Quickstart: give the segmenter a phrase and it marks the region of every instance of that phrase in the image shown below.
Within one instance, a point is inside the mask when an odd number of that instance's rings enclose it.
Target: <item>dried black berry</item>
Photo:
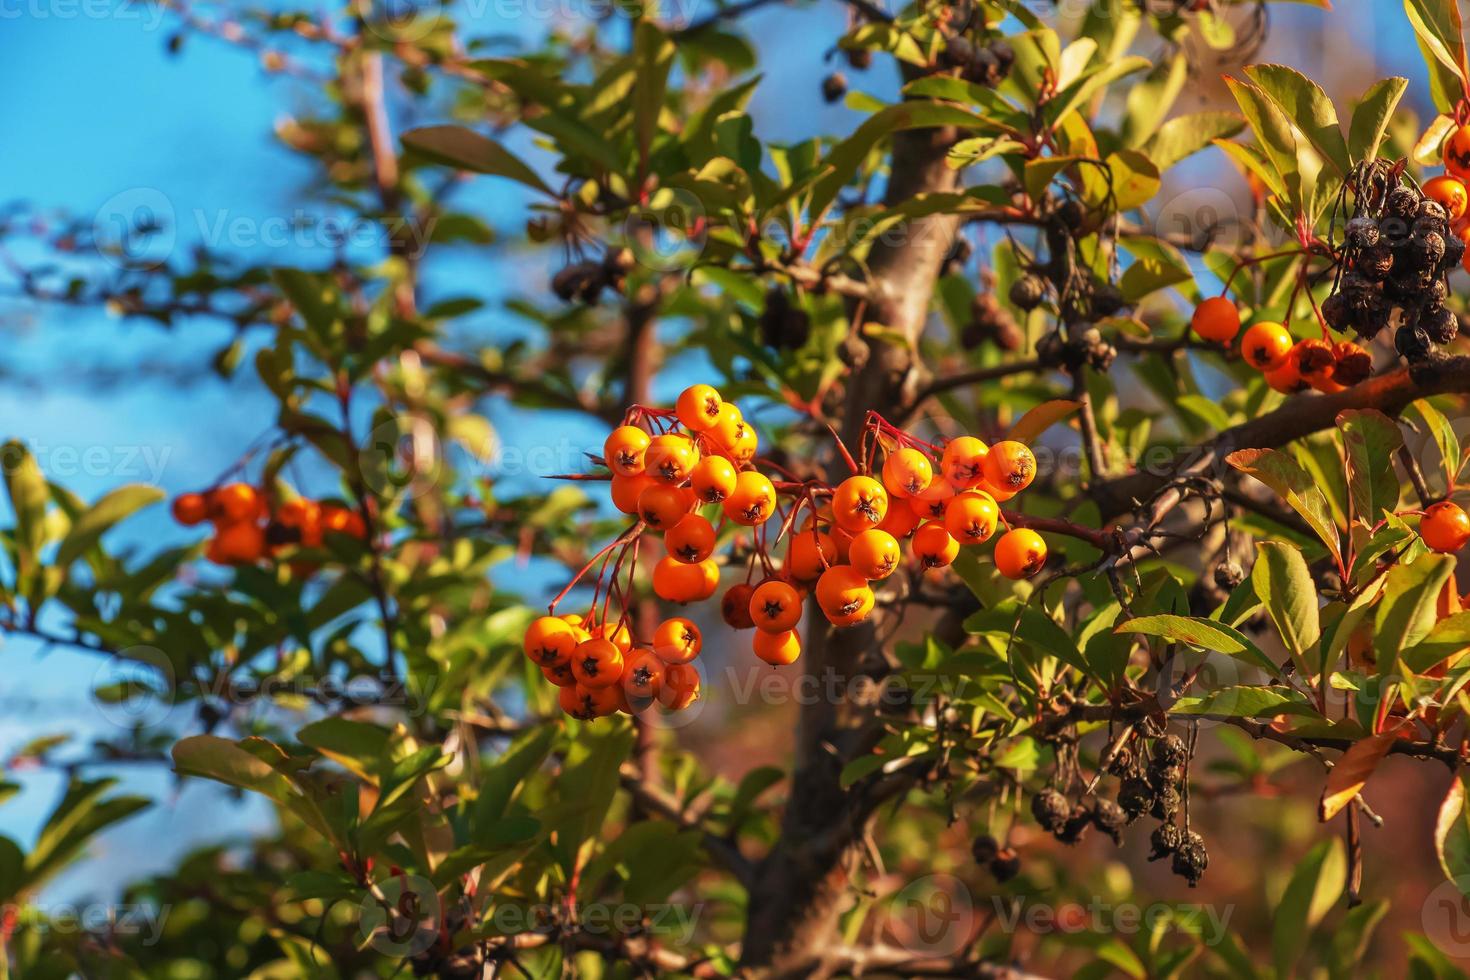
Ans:
[[[1053,789],[1046,789],[1034,796],[1031,802],[1031,811],[1040,826],[1049,831],[1055,833],[1062,829],[1071,814],[1071,806],[1062,794]]]
[[[1439,202],[1427,198],[1420,201],[1415,214],[1416,223],[1424,226],[1426,230],[1441,231],[1447,227],[1449,218],[1447,211]]]
[[[1083,224],[1087,213],[1081,203],[1070,198],[1057,207],[1056,214],[1064,226],[1073,231],[1079,230]]]
[[[845,53],[849,66],[856,70],[864,70],[871,66],[873,57],[871,50],[863,48],[847,49]]]
[[[1179,792],[1173,784],[1167,784],[1158,788],[1152,802],[1151,815],[1160,820],[1170,820],[1178,811],[1181,804],[1181,798]]]
[[[1184,778],[1184,770],[1182,765],[1176,764],[1166,764],[1156,757],[1150,764],[1148,775],[1150,782],[1161,794],[1165,788],[1179,787],[1182,783]]]
[[[1446,250],[1446,242],[1443,236],[1437,231],[1429,231],[1421,234],[1417,234],[1414,239],[1413,255],[1418,266],[1425,269],[1435,269],[1440,265],[1445,256]]]
[[[947,39],[941,57],[944,64],[949,67],[967,68],[974,56],[974,47],[965,37],[955,36]]]
[[[980,85],[991,87],[999,84],[1002,79],[1001,71],[998,62],[993,54],[987,49],[978,49],[963,72],[963,77],[967,80]]]
[[[1000,853],[1000,844],[993,836],[987,834],[977,836],[972,843],[972,855],[977,864],[986,865],[995,859]]]
[[[1067,817],[1061,828],[1053,831],[1054,837],[1060,842],[1071,845],[1080,841],[1092,823],[1089,812],[1085,809],[1080,807]]]
[[[1355,270],[1370,282],[1380,282],[1392,272],[1394,261],[1393,250],[1383,243],[1362,251],[1354,264]]]
[[[1350,220],[1346,227],[1345,236],[1346,244],[1351,248],[1360,249],[1369,249],[1378,243],[1380,235],[1378,223],[1369,217],[1360,216]]]
[[[1221,589],[1227,591],[1232,590],[1241,584],[1244,579],[1244,572],[1240,564],[1232,560],[1221,561],[1215,568],[1213,575],[1215,584]]]
[[[1147,860],[1154,861],[1163,858],[1175,852],[1183,839],[1183,834],[1179,827],[1172,823],[1162,823],[1150,834],[1150,843],[1153,849]]]
[[[1008,72],[1015,60],[1015,53],[1011,45],[1003,40],[995,40],[989,46],[990,52],[1000,66],[1003,72]]]
[[[1421,198],[1418,192],[1409,187],[1401,185],[1389,193],[1385,200],[1385,210],[1388,214],[1406,219],[1416,213]]]
[[[1009,291],[1009,299],[1012,304],[1021,309],[1028,312],[1035,309],[1043,301],[1046,290],[1046,280],[1040,276],[1033,273],[1029,273],[1017,279],[1012,285]]]
[[[1128,822],[1128,816],[1117,803],[1099,798],[1094,803],[1089,815],[1093,826],[1110,837],[1116,845],[1121,845],[1123,828]]]
[[[1174,873],[1186,879],[1191,887],[1195,886],[1202,876],[1208,865],[1208,855],[1202,838],[1196,832],[1187,832],[1173,853],[1172,868]]]
[[[1447,271],[1452,271],[1454,267],[1460,266],[1464,259],[1465,253],[1465,242],[1455,234],[1451,233],[1445,236],[1446,248],[1443,263]]]
[[[1123,779],[1119,790],[1117,802],[1131,819],[1136,819],[1153,806],[1154,790],[1144,778],[1131,776]]]
[[[1395,336],[1395,349],[1399,355],[1410,361],[1417,361],[1425,359],[1432,349],[1432,342],[1427,332],[1422,328],[1405,325],[1397,330]]]
[[[1178,766],[1183,764],[1187,757],[1187,748],[1182,738],[1174,734],[1170,734],[1158,740],[1154,746],[1154,758],[1156,762],[1166,766]]]
[[[1421,305],[1424,310],[1431,311],[1441,309],[1448,297],[1448,285],[1444,279],[1434,279],[1425,289],[1421,298]]]
[[[821,87],[822,96],[827,103],[835,103],[842,99],[848,90],[848,85],[844,75],[839,72],[835,72],[825,77]]]
[[[1113,775],[1122,776],[1131,770],[1133,763],[1133,754],[1131,749],[1125,745],[1117,748],[1107,765],[1107,771]]]
[[[1013,849],[1008,848],[988,864],[989,871],[998,882],[1003,883],[1012,879],[1019,873],[1021,866],[1020,858]]]
[[[1458,318],[1449,310],[1441,308],[1432,312],[1425,312],[1420,319],[1420,326],[1434,344],[1443,345],[1451,343],[1459,333],[1459,325]]]

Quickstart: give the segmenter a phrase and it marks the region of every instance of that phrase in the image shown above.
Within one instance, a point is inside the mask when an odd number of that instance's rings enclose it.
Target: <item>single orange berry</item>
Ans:
[[[529,659],[543,667],[567,664],[579,641],[573,625],[556,616],[542,616],[531,622],[523,638],[523,649]]]
[[[660,482],[675,486],[686,482],[698,460],[698,452],[693,442],[687,436],[676,433],[666,433],[652,438],[645,454],[645,464],[646,472]]]
[[[589,632],[591,638],[605,639],[613,643],[622,653],[626,654],[632,649],[632,640],[631,633],[627,625],[623,623],[607,622],[592,628]]]
[[[615,681],[612,685],[597,687],[588,686],[580,683],[570,688],[564,687],[559,690],[559,705],[570,715],[584,721],[610,716],[618,710],[622,703],[621,691]]]
[[[1437,202],[1444,207],[1451,221],[1456,221],[1463,217],[1470,208],[1470,191],[1460,177],[1450,174],[1433,177],[1422,185],[1423,192],[1428,198]]]
[[[1305,390],[1308,386],[1301,376],[1298,360],[1294,350],[1283,363],[1277,368],[1264,372],[1263,377],[1267,384],[1273,389],[1284,394],[1292,394]]]
[[[889,493],[895,496],[905,497],[919,494],[928,486],[933,476],[933,466],[929,458],[919,450],[909,447],[901,447],[887,456],[882,469],[883,482]]]
[[[658,700],[667,710],[676,711],[685,709],[701,696],[701,678],[693,664],[673,664],[666,668]]]
[[[1434,551],[1442,553],[1454,553],[1460,551],[1470,540],[1470,515],[1452,501],[1441,501],[1426,508],[1419,527],[1420,535],[1427,547]]]
[[[266,549],[264,531],[251,520],[222,524],[218,526],[208,554],[209,559],[221,565],[256,563],[264,556]]]
[[[994,557],[996,566],[1002,575],[1011,579],[1028,578],[1040,570],[1045,563],[1047,556],[1047,547],[1040,535],[1028,528],[1016,528],[1007,532],[997,541]]]
[[[915,533],[910,546],[912,554],[924,570],[949,566],[959,554],[960,545],[941,523],[929,523],[920,527]]]
[[[903,539],[912,533],[920,524],[921,518],[906,501],[896,501],[891,504],[885,517],[879,528],[897,539]]]
[[[1446,169],[1451,175],[1464,179],[1470,179],[1470,125],[1460,125],[1447,138],[1442,146],[1442,157]]]
[[[233,483],[219,487],[210,494],[210,502],[214,519],[223,523],[231,523],[253,521],[265,516],[265,507],[263,499],[255,488],[245,483]]]
[[[737,473],[735,468],[727,458],[717,455],[704,456],[696,465],[691,475],[691,485],[698,499],[703,503],[709,504],[722,502],[733,492],[737,484]]]
[[[649,702],[657,697],[665,675],[666,665],[651,648],[638,648],[627,655],[621,678],[623,692],[630,702]]]
[[[1270,322],[1261,322],[1253,325],[1247,330],[1241,341],[1241,353],[1245,360],[1254,367],[1262,371],[1273,370],[1281,366],[1289,355],[1293,346],[1293,339],[1285,327],[1278,323]]]
[[[753,651],[759,659],[773,666],[784,666],[793,663],[799,658],[801,651],[801,643],[799,634],[794,629],[777,633],[758,631],[754,634],[752,641]]]
[[[689,498],[682,489],[662,483],[653,483],[641,491],[638,500],[638,516],[649,527],[655,530],[663,530],[673,527],[689,512]]]
[[[702,635],[697,625],[687,618],[673,617],[663,621],[656,627],[653,639],[653,650],[665,664],[682,664],[693,660],[702,650]]]
[[[834,491],[831,506],[833,521],[841,527],[855,533],[877,526],[883,522],[889,508],[888,494],[881,483],[872,477],[856,475],[843,480]]]
[[[839,560],[837,547],[831,535],[825,532],[804,530],[793,535],[788,547],[785,570],[790,577],[800,581],[809,582],[819,577],[826,568]]]
[[[576,681],[569,662],[552,665],[543,665],[539,669],[547,681],[560,688],[571,687],[575,686]]]
[[[992,485],[987,481],[983,481],[974,489],[987,494],[998,503],[1005,502],[1016,496],[1017,491],[1006,489]]]
[[[755,526],[765,523],[775,510],[776,493],[771,481],[761,473],[753,471],[739,472],[735,488],[722,504],[724,512],[732,521],[747,526]]]
[[[716,421],[704,430],[704,434],[721,452],[730,453],[740,440],[744,429],[748,427],[743,420],[743,416],[737,406],[730,402],[723,402],[717,413]]]
[[[817,581],[815,593],[818,604],[832,625],[841,627],[855,625],[867,617],[872,611],[876,599],[863,574],[851,565],[836,565],[826,570]]]
[[[957,491],[973,487],[983,479],[983,465],[990,448],[981,440],[971,436],[960,436],[946,443],[941,462],[941,473]]]
[[[639,502],[642,492],[656,483],[652,477],[646,474],[627,476],[616,474],[610,480],[611,499],[616,509],[625,514],[633,515],[639,513]]]
[[[1330,390],[1334,383],[1332,377],[1337,362],[1332,345],[1322,339],[1309,339],[1301,341],[1294,345],[1289,359],[1295,359],[1302,380],[1318,390]],[[1336,389],[1341,390],[1341,386],[1337,384]]]
[[[777,579],[768,579],[756,587],[750,598],[749,613],[754,624],[758,629],[768,632],[782,632],[793,629],[800,620],[802,610],[801,597],[795,588],[788,583]]]
[[[179,524],[186,526],[198,525],[208,518],[210,508],[204,494],[191,492],[182,494],[175,498],[171,506],[172,515]]]
[[[728,450],[729,457],[738,465],[749,465],[757,454],[759,441],[757,433],[754,427],[748,424],[744,424],[735,440]]]
[[[1203,339],[1221,343],[1228,343],[1238,334],[1241,324],[1239,312],[1234,303],[1224,296],[1205,299],[1196,309],[1191,319],[1191,329]]]
[[[908,502],[916,514],[927,520],[941,520],[949,503],[955,496],[955,488],[943,475],[936,475],[925,489],[918,494],[911,497]]]
[[[675,408],[676,413],[681,423],[691,431],[700,432],[707,430],[718,421],[723,400],[716,389],[706,384],[696,384],[685,389],[678,397]]]
[[[647,432],[635,426],[625,425],[614,429],[606,439],[603,448],[604,462],[614,473],[627,477],[636,476],[644,472],[646,451],[652,439]]]
[[[1037,465],[1034,453],[1025,445],[1011,439],[992,445],[984,463],[984,482],[990,486],[1012,495],[1026,489],[1033,481],[1037,472]]]
[[[753,628],[755,624],[750,613],[751,599],[755,588],[747,583],[737,583],[726,591],[721,602],[721,615],[727,625],[736,630]]]
[[[711,558],[695,563],[684,563],[666,555],[655,565],[652,576],[652,582],[655,593],[667,601],[685,604],[701,601],[712,596],[718,587],[719,577],[718,567]]]
[[[962,544],[977,544],[988,540],[995,531],[999,515],[999,507],[988,494],[977,491],[969,491],[953,498],[946,509],[944,516],[944,526],[951,535]]]
[[[856,535],[849,549],[849,562],[868,580],[879,580],[888,577],[898,566],[901,554],[898,542],[890,533],[879,528],[873,528]]]
[[[605,638],[595,637],[579,643],[571,655],[571,668],[579,686],[586,688],[601,688],[616,685],[621,677],[623,666],[623,654],[613,642]]]
[[[338,505],[328,504],[321,507],[320,524],[323,531],[350,536],[361,540],[367,537],[366,525],[359,511]]]
[[[687,514],[665,532],[664,542],[669,555],[682,563],[694,563],[703,561],[711,556],[715,546],[716,538],[714,528],[706,518],[697,514]]]

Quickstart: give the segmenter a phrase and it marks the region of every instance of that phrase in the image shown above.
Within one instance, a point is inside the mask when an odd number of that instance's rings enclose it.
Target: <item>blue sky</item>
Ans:
[[[0,2],[0,86],[13,95],[0,106],[0,200],[20,199],[89,216],[121,194],[162,194],[177,217],[184,244],[221,216],[253,225],[307,206],[309,168],[274,142],[270,131],[280,116],[304,105],[297,82],[264,76],[249,55],[202,38],[192,38],[177,58],[163,54],[169,23],[154,6],[117,4],[103,17],[66,16],[81,5]],[[268,422],[271,407],[245,376],[231,385],[215,381],[184,387],[145,373],[102,390],[72,381],[79,367],[147,362],[196,363],[225,337],[215,324],[187,321],[168,333],[148,324],[124,323],[94,312],[41,308],[0,297],[0,336],[5,340],[6,369],[36,382],[25,385],[0,380],[0,435],[34,443],[52,474],[89,499],[131,479],[159,483],[171,494],[209,483]],[[193,786],[175,801],[167,772],[122,772],[128,787],[160,797],[165,805],[106,835],[88,862],[61,880],[54,895],[109,894],[128,876],[163,869],[180,848],[258,825],[269,817],[263,807],[228,805],[209,787]],[[770,60],[770,76],[751,106],[763,137],[777,139],[802,137],[816,128],[842,132],[856,125],[855,113],[821,104],[812,72],[846,18],[835,1],[803,12],[770,10],[751,19]],[[34,644],[11,638],[2,649],[8,668],[0,677],[0,756],[41,734],[105,732],[110,723],[87,698],[96,659],[58,649],[40,657]],[[1341,0],[1337,15],[1356,44],[1371,46],[1378,74],[1423,75],[1397,3]],[[544,283],[544,268],[484,268],[480,260],[458,256],[428,286],[444,296],[464,292],[463,281],[494,297],[509,282]],[[54,773],[20,773],[26,792],[0,808],[0,832],[28,841],[62,788]],[[507,186],[486,181],[472,192],[494,218],[514,218],[522,199]],[[181,536],[159,508],[127,532],[129,542],[150,547]],[[1310,71],[1333,59],[1333,49],[1278,41],[1272,54]],[[546,431],[495,408],[491,412],[510,445],[544,443]],[[325,250],[250,248],[251,258],[310,265],[328,258]],[[1323,17],[1309,7],[1274,7],[1280,38]],[[485,21],[485,33],[535,34],[539,23]],[[1377,75],[1361,49],[1353,52],[1356,94]],[[472,331],[493,334],[509,326],[494,312],[476,316]],[[587,425],[565,433],[572,441],[596,446],[601,436]],[[101,448],[105,464],[82,466],[69,452]],[[856,86],[878,86],[873,74],[853,79]]]

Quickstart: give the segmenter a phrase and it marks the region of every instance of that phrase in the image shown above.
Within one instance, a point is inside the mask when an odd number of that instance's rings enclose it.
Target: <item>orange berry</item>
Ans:
[[[723,401],[718,391],[710,385],[696,384],[685,389],[678,397],[675,408],[676,413],[681,423],[690,431],[699,432],[705,431],[718,421]]]
[[[529,659],[543,667],[567,664],[579,641],[573,625],[560,618],[552,616],[542,616],[531,622],[523,638],[523,649]]]
[[[1336,361],[1332,345],[1321,339],[1309,339],[1301,341],[1294,345],[1288,360],[1295,359],[1301,379],[1311,386],[1320,390],[1330,386]]]
[[[698,499],[705,504],[719,503],[726,499],[735,489],[738,479],[736,469],[727,458],[717,455],[704,456],[696,465],[691,475],[691,485]]]
[[[626,624],[609,622],[590,628],[589,637],[605,639],[613,643],[622,653],[627,654],[632,646],[632,639],[630,631]]]
[[[207,519],[210,510],[208,502],[203,494],[190,492],[176,497],[171,506],[172,515],[177,522],[185,526],[192,526],[197,525]]]
[[[645,471],[645,455],[651,441],[649,434],[642,429],[631,425],[625,425],[614,428],[605,441],[603,449],[604,463],[616,474],[629,477],[637,476]]]
[[[784,666],[793,663],[799,658],[801,651],[801,643],[799,634],[794,629],[777,633],[758,631],[754,634],[752,642],[754,652],[759,659],[774,666]]]
[[[611,499],[616,509],[625,514],[634,515],[639,513],[639,502],[642,492],[656,483],[652,477],[646,474],[627,476],[616,474],[610,480]]]
[[[639,648],[630,652],[626,658],[621,679],[623,692],[630,702],[642,701],[647,702],[655,698],[660,690],[666,670],[665,664],[651,648]]]
[[[1025,445],[1011,439],[994,444],[986,457],[984,468],[985,483],[1009,495],[1013,495],[1027,488],[1034,479],[1037,472],[1037,464],[1033,452]],[[993,499],[1002,500],[992,494]]]
[[[561,664],[546,665],[539,668],[544,678],[555,686],[563,688],[576,686],[575,675],[571,672],[569,661]]]
[[[584,621],[584,617],[576,613],[562,614],[558,617],[574,627],[581,627]]]
[[[638,497],[638,515],[647,526],[655,530],[662,530],[674,527],[689,511],[689,498],[680,488],[660,483],[655,483],[644,488]]]
[[[1424,183],[1422,187],[1424,194],[1444,207],[1451,221],[1456,221],[1463,217],[1470,208],[1470,191],[1463,180],[1458,176],[1447,174],[1434,177]]]
[[[366,525],[360,513],[355,510],[341,506],[329,504],[321,506],[320,523],[323,531],[346,535],[359,539],[365,539],[367,535]]]
[[[739,409],[732,402],[723,402],[718,412],[715,422],[704,431],[704,435],[714,443],[722,452],[729,453],[737,445],[745,428],[748,428]]]
[[[1292,394],[1305,390],[1308,386],[1301,376],[1297,358],[1294,350],[1280,367],[1264,372],[1263,376],[1267,384],[1273,389],[1284,394]]]
[[[1191,329],[1203,339],[1221,343],[1228,343],[1238,334],[1241,324],[1239,312],[1234,303],[1224,296],[1205,299],[1196,309],[1191,319]]]
[[[696,668],[691,664],[674,664],[666,668],[658,699],[668,710],[676,711],[685,709],[700,697],[701,689],[701,678]]]
[[[668,433],[653,437],[645,453],[646,472],[660,482],[675,486],[686,482],[698,460],[698,452],[690,437],[675,433]]]
[[[986,492],[970,491],[952,498],[944,514],[944,526],[951,535],[962,544],[977,544],[988,540],[995,531],[999,515],[999,507]]]
[[[756,587],[750,598],[749,613],[753,622],[758,629],[768,632],[782,632],[793,629],[800,620],[802,609],[801,597],[795,588],[788,583],[777,579],[768,579]]]
[[[658,596],[668,601],[684,604],[701,601],[710,597],[718,589],[719,575],[718,566],[710,559],[695,563],[684,563],[666,555],[655,565],[652,576],[653,589]]]
[[[727,625],[736,630],[753,628],[755,624],[751,616],[750,608],[754,587],[746,583],[737,583],[726,591],[721,602],[721,615]]]
[[[831,505],[832,519],[838,526],[855,533],[880,525],[884,519],[889,508],[889,497],[882,484],[871,477],[855,475],[843,480],[834,491]]]
[[[1260,371],[1275,370],[1285,362],[1293,346],[1293,338],[1283,325],[1272,322],[1261,322],[1253,325],[1247,330],[1241,342],[1241,353],[1245,360]]]
[[[1434,551],[1442,553],[1454,553],[1460,551],[1470,540],[1470,517],[1462,508],[1450,501],[1441,501],[1426,508],[1419,527],[1419,533],[1426,546]]]
[[[755,428],[748,424],[743,424],[738,436],[728,450],[729,457],[736,463],[740,465],[751,464],[758,450],[758,437]]]
[[[1442,146],[1442,156],[1445,168],[1451,175],[1464,179],[1470,179],[1470,125],[1460,125],[1447,138]]]
[[[219,524],[207,556],[217,564],[250,564],[258,561],[265,555],[266,543],[263,530],[256,524],[250,521]]]
[[[278,507],[274,516],[274,521],[281,526],[297,530],[300,545],[307,547],[316,547],[321,545],[322,539],[321,507],[317,502],[303,498],[297,498],[283,503]]]
[[[681,617],[672,617],[661,622],[655,630],[653,638],[653,650],[665,664],[679,664],[691,662],[702,650],[702,635],[699,629],[691,620]]]
[[[571,656],[571,668],[579,686],[586,688],[600,688],[615,685],[621,677],[623,666],[623,653],[612,641],[599,637],[593,637],[578,644]]]
[[[664,542],[669,555],[679,561],[686,563],[697,563],[709,558],[715,548],[716,538],[714,528],[706,518],[697,514],[687,514],[665,532]]]
[[[960,436],[948,442],[944,449],[941,462],[941,473],[957,491],[973,487],[983,479],[983,465],[990,448],[981,440],[971,436]]]
[[[886,578],[897,568],[901,555],[899,545],[893,535],[879,528],[872,528],[857,535],[853,540],[849,550],[849,562],[868,580],[878,580]]]
[[[924,569],[938,568],[950,565],[959,554],[960,545],[941,523],[929,523],[920,527],[915,533],[910,546],[913,555]]]
[[[209,495],[213,518],[223,523],[235,523],[256,520],[265,516],[264,500],[255,488],[247,484],[238,482],[219,487]]]
[[[732,521],[747,526],[755,526],[765,523],[774,512],[776,501],[776,492],[770,480],[762,474],[754,471],[739,472],[735,488],[722,504],[724,512]]]
[[[801,581],[814,581],[829,566],[838,561],[837,547],[829,533],[804,530],[793,535],[788,547],[785,570],[791,578]]]
[[[955,488],[942,475],[936,475],[925,489],[918,494],[910,498],[908,502],[916,514],[925,519],[932,520],[941,520],[949,503],[955,496]]]
[[[559,688],[558,702],[566,713],[581,720],[589,721],[599,717],[606,717],[616,712],[622,704],[621,692],[617,684],[601,687],[590,687],[579,683],[572,687]]]
[[[851,565],[837,565],[826,570],[818,580],[815,589],[816,600],[831,624],[838,627],[855,625],[865,619],[873,609],[875,597],[863,574]]]
[[[919,494],[928,486],[933,476],[933,464],[925,454],[911,447],[902,447],[888,454],[882,469],[883,482],[889,493],[895,496],[905,497]]]
[[[983,481],[974,489],[987,494],[998,503],[1008,501],[1016,495],[1017,491],[1005,489],[991,485],[988,481]]]
[[[996,566],[1002,575],[1011,579],[1029,578],[1042,568],[1047,558],[1047,547],[1040,535],[1027,528],[1015,528],[1005,533],[996,544],[994,558]]]
[[[921,519],[906,501],[896,501],[889,507],[888,512],[879,528],[897,539],[905,538],[919,526]]]

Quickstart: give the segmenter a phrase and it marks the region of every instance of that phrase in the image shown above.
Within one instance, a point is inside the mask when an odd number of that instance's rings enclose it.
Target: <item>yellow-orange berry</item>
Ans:
[[[806,582],[814,580],[830,565],[838,562],[838,549],[830,534],[820,531],[802,530],[792,536],[788,549],[785,570],[791,578]]]
[[[616,685],[621,677],[623,666],[623,654],[612,641],[595,636],[578,644],[571,656],[571,668],[579,686],[587,688],[603,688]]]
[[[993,499],[986,493],[978,491],[969,491],[953,498],[946,509],[944,516],[944,527],[960,544],[978,544],[989,539],[995,531],[999,515],[999,508]]]
[[[1447,138],[1442,146],[1442,157],[1446,169],[1451,175],[1464,179],[1470,179],[1470,125],[1462,125],[1457,127]]]
[[[266,545],[263,529],[250,520],[219,525],[206,555],[216,564],[250,564],[258,561],[265,555]]]
[[[1452,501],[1441,501],[1426,508],[1419,527],[1420,535],[1427,547],[1434,551],[1442,553],[1454,553],[1460,551],[1470,540],[1470,515]]]
[[[897,567],[901,556],[899,544],[893,535],[879,528],[873,528],[856,535],[849,548],[849,561],[867,580],[879,580],[888,577]]]
[[[831,507],[833,522],[854,534],[881,524],[889,509],[888,495],[881,483],[871,477],[856,475],[848,478],[838,485],[833,494]]]
[[[676,711],[685,709],[700,697],[701,689],[701,678],[694,664],[672,664],[666,668],[658,700],[667,710]]]
[[[872,611],[876,599],[863,574],[851,565],[838,565],[827,569],[818,580],[815,589],[816,598],[819,606],[832,624],[839,627],[855,625],[867,617]]]
[[[677,399],[675,409],[680,422],[691,431],[700,432],[707,430],[718,421],[723,400],[716,389],[706,384],[696,384],[685,389]]]
[[[698,460],[698,452],[692,441],[685,434],[667,433],[652,438],[644,456],[646,472],[660,482],[677,486],[687,480]]]
[[[668,664],[683,664],[693,660],[702,650],[702,634],[696,625],[688,619],[679,616],[664,620],[655,630],[653,641],[653,650],[662,661]]]
[[[1036,459],[1029,447],[1017,441],[1007,440],[991,446],[984,463],[984,475],[985,483],[1010,495],[1023,491],[1031,484],[1037,473]]]
[[[799,658],[801,651],[800,635],[792,629],[782,632],[757,631],[752,638],[753,651],[759,659],[774,666],[784,666],[793,663]]]
[[[921,518],[906,501],[895,501],[890,504],[888,512],[879,528],[897,539],[903,539],[909,535],[920,525]]]
[[[747,526],[755,526],[765,523],[774,512],[776,501],[775,489],[770,480],[761,473],[753,471],[745,471],[738,474],[735,488],[723,502],[722,506],[725,513],[732,521]]]
[[[1460,177],[1449,174],[1434,177],[1424,183],[1422,189],[1426,197],[1437,202],[1444,207],[1451,221],[1456,221],[1463,217],[1470,208],[1470,191]]]
[[[946,508],[955,495],[955,488],[943,475],[935,475],[929,484],[924,490],[908,499],[909,504],[917,515],[927,520],[942,520]]]
[[[698,499],[707,504],[722,502],[733,492],[737,484],[737,473],[735,467],[727,458],[717,455],[710,455],[702,458],[696,465],[691,475],[691,485]]]
[[[919,450],[909,447],[902,447],[888,454],[882,469],[883,482],[889,493],[895,496],[905,497],[919,494],[929,485],[933,476],[933,465],[929,458]]]
[[[915,533],[910,545],[911,553],[923,568],[930,569],[949,566],[958,555],[960,545],[941,523],[929,523],[920,527]]]
[[[666,531],[664,539],[667,552],[670,556],[683,563],[694,563],[701,562],[710,557],[716,544],[716,535],[713,527],[709,521],[700,514],[687,514]]]
[[[1016,528],[1007,532],[997,541],[994,558],[997,569],[1004,576],[1011,579],[1019,579],[1031,577],[1042,568],[1047,558],[1047,547],[1040,535],[1028,528]]]
[[[183,526],[194,526],[206,520],[209,514],[209,504],[204,495],[199,493],[183,493],[173,501],[171,509],[174,519]]]
[[[711,558],[695,563],[684,563],[666,555],[655,565],[652,576],[652,582],[655,594],[668,601],[684,604],[701,601],[712,596],[718,587],[719,577],[718,567]]]
[[[970,436],[960,436],[946,443],[941,462],[941,473],[956,491],[975,487],[983,478],[983,464],[990,448],[980,439]]]
[[[606,622],[592,628],[589,632],[590,638],[596,638],[605,639],[611,642],[624,654],[628,653],[632,646],[631,632],[626,624],[618,622]]]
[[[645,454],[651,441],[648,433],[636,426],[624,425],[614,429],[606,439],[603,448],[604,462],[612,472],[629,478],[645,472]]]
[[[536,619],[528,627],[523,639],[523,649],[529,659],[543,667],[554,666],[568,663],[573,652],[579,642],[573,626],[560,618],[552,616],[544,616]]]
[[[631,703],[647,703],[657,697],[665,675],[666,665],[651,648],[639,648],[631,651],[626,657],[622,675],[620,679],[624,694]]]
[[[726,624],[734,629],[749,629],[755,626],[750,612],[751,598],[754,592],[754,587],[744,582],[732,586],[725,592],[721,602],[721,615]]]
[[[1258,370],[1267,371],[1277,369],[1285,362],[1293,347],[1293,338],[1283,325],[1272,322],[1261,322],[1253,325],[1247,330],[1241,341],[1241,352],[1244,359]]]
[[[652,477],[646,474],[627,476],[616,474],[610,479],[610,491],[613,504],[620,512],[631,515],[639,513],[639,502],[642,492],[647,488],[657,484]]]
[[[236,482],[222,486],[211,492],[208,499],[211,506],[212,518],[222,523],[233,523],[257,520],[265,515],[265,506],[263,498],[256,489],[248,484]]]
[[[1305,390],[1308,386],[1302,377],[1299,368],[1297,358],[1294,351],[1279,367],[1263,372],[1263,377],[1269,387],[1284,394],[1292,394]]]
[[[653,483],[641,491],[638,500],[638,516],[649,527],[655,530],[664,530],[675,526],[689,511],[689,498],[681,488],[659,483]]]
[[[756,587],[750,598],[749,611],[752,621],[758,629],[768,632],[782,632],[793,629],[801,618],[801,597],[793,586],[778,579],[768,579]]]
[[[1239,312],[1234,303],[1224,296],[1205,299],[1196,309],[1191,319],[1191,329],[1203,339],[1221,343],[1228,343],[1238,334],[1241,324]]]

